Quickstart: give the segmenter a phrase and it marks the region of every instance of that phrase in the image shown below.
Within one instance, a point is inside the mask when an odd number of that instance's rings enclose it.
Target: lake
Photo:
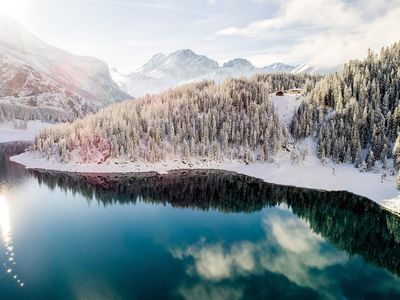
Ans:
[[[0,299],[265,299],[400,299],[400,218],[383,210],[371,200],[345,192],[328,192],[269,184],[257,179],[229,172],[213,171],[175,171],[165,175],[149,174],[103,175],[85,175],[27,171],[22,167],[8,160],[8,156],[22,152],[27,145],[22,143],[0,144],[0,223],[2,235],[0,245]]]

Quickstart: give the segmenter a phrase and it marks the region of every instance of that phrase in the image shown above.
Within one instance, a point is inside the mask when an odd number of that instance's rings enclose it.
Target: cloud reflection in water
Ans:
[[[203,238],[196,244],[181,248],[171,248],[171,253],[174,258],[187,262],[186,266],[187,274],[193,278],[200,277],[202,282],[192,287],[191,293],[203,295],[208,291],[208,296],[212,295],[210,284],[222,282],[227,280],[232,281],[241,278],[255,275],[260,277],[265,271],[282,275],[297,286],[313,289],[318,292],[324,291],[324,298],[336,298],[337,294],[329,294],[333,290],[339,291],[339,287],[333,287],[338,283],[323,270],[328,267],[346,263],[348,255],[329,246],[325,240],[310,230],[307,222],[294,216],[288,210],[275,214],[268,215],[264,217],[262,226],[265,232],[264,238],[257,241],[240,241],[227,246],[221,242],[209,243]],[[225,294],[243,295],[241,290],[224,290]],[[179,291],[183,296],[189,295],[189,287],[184,285]],[[185,299],[197,299],[191,297]]]

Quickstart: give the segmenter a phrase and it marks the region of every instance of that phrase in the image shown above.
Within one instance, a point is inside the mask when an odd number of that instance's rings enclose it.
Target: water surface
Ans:
[[[0,245],[0,299],[294,299],[400,299],[400,219],[367,199],[345,192],[326,192],[268,184],[256,179],[228,172],[214,171],[176,171],[164,176],[155,174],[86,176],[24,171],[22,167],[9,161],[7,156],[22,151],[26,144],[0,144],[0,222],[2,235]]]

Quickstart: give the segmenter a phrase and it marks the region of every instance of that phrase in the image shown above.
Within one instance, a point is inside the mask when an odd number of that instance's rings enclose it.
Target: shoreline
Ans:
[[[400,215],[400,192],[396,187],[396,176],[387,175],[384,179],[381,172],[376,173],[370,172],[361,173],[352,165],[328,163],[324,165],[314,156],[308,156],[305,161],[298,165],[292,165],[288,159],[289,154],[284,152],[279,153],[273,162],[256,162],[247,164],[237,161],[231,161],[219,162],[202,160],[192,161],[172,160],[156,163],[133,162],[121,163],[110,160],[101,164],[65,163],[61,163],[41,157],[34,152],[28,151],[10,158],[11,161],[21,164],[26,168],[47,171],[55,171],[65,173],[94,174],[118,174],[154,172],[160,174],[166,174],[171,171],[185,169],[189,170],[196,169],[228,171],[257,178],[269,183],[328,191],[347,191],[370,199],[392,213]]]
[[[27,122],[27,127],[24,129],[18,129],[14,128],[12,121],[8,121],[0,124],[0,143],[23,142],[33,142],[35,138],[40,131],[55,124],[41,122],[40,120],[31,120]]]

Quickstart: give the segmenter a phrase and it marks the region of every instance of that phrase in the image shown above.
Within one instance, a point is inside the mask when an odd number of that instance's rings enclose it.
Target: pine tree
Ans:
[[[400,167],[400,135],[398,135],[396,139],[396,141],[393,150],[393,158],[394,162],[393,163],[396,170],[399,171]]]
[[[369,171],[373,169],[375,165],[375,161],[376,161],[374,154],[372,150],[370,150],[367,157],[366,164],[367,171]]]

